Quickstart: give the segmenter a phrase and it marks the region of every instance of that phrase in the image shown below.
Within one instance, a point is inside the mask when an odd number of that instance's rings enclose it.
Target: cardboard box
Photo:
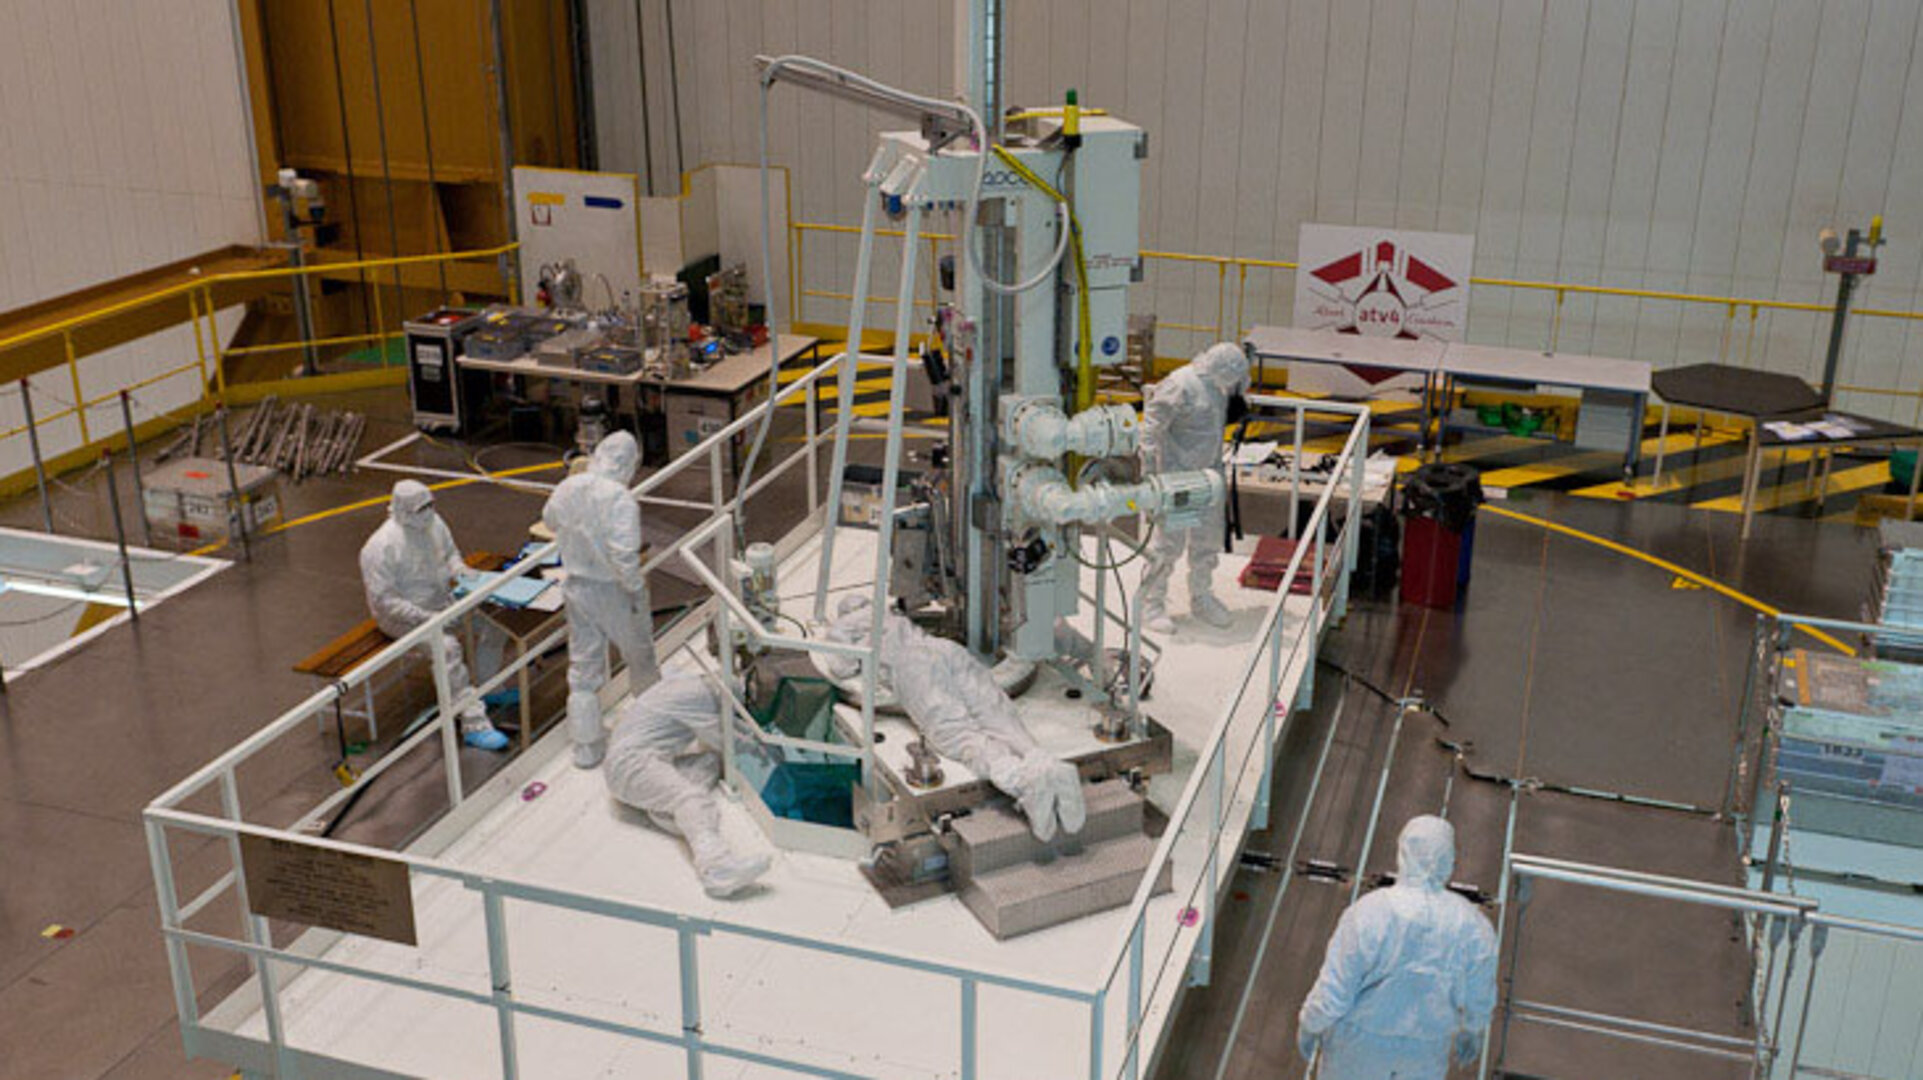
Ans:
[[[733,419],[729,399],[717,396],[669,393],[665,405],[669,458],[678,458],[725,428]]]

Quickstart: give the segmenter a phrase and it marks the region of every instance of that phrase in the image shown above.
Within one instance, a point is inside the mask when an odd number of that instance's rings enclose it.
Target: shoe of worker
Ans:
[[[1175,624],[1168,614],[1164,603],[1152,600],[1143,602],[1143,625],[1147,630],[1162,634],[1174,634]]]
[[[603,759],[606,749],[606,740],[602,739],[589,743],[575,743],[573,749],[573,760],[576,767],[585,770],[590,770],[598,766]]]
[[[1203,592],[1193,596],[1191,603],[1191,613],[1197,618],[1208,625],[1219,628],[1229,627],[1233,621],[1233,616],[1227,607],[1212,593]]]
[[[507,735],[491,727],[478,728],[464,732],[463,741],[467,746],[488,751],[501,751],[511,743]]]
[[[520,702],[520,692],[518,687],[506,687],[486,695],[482,699],[484,704],[490,708],[501,708],[518,706]]]
[[[699,876],[704,890],[708,896],[719,899],[732,897],[751,885],[771,868],[771,859],[767,854],[747,855],[731,854],[710,862],[700,868]]]

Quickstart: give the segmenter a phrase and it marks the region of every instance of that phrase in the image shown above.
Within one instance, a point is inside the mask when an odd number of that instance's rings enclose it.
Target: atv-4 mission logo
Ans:
[[[1298,312],[1297,323],[1306,326],[1377,337],[1456,340],[1460,338],[1462,291],[1458,279],[1392,239],[1384,238],[1306,267],[1305,282],[1311,310]]]

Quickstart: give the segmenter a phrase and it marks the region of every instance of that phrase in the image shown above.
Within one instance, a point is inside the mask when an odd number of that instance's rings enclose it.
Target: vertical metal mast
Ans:
[[[960,414],[953,421],[958,437],[952,448],[956,505],[954,519],[966,598],[967,644],[974,653],[993,662],[1000,647],[1001,514],[995,488],[997,414],[1013,314],[1012,298],[990,292],[972,277],[965,255],[957,254],[958,295],[963,315],[975,325],[974,363],[967,368]],[[958,93],[979,112],[993,144],[1003,137],[1002,56],[1003,0],[956,0]],[[981,243],[981,263],[985,273],[1005,279],[1009,231],[1001,201],[984,198],[978,217],[977,236],[961,238],[963,243]]]

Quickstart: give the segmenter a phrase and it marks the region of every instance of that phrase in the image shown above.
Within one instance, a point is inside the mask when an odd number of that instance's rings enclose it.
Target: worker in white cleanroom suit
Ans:
[[[722,836],[720,808],[715,788],[720,775],[721,720],[724,703],[706,680],[688,675],[662,679],[623,706],[609,740],[604,773],[609,792],[621,802],[645,812],[656,827],[686,840],[703,889],[711,896],[724,899],[740,892],[769,870],[769,856],[734,853]]]
[[[569,660],[567,717],[576,766],[590,769],[601,761],[606,745],[598,694],[609,675],[608,645],[618,649],[627,668],[629,691],[639,693],[659,677],[654,649],[651,602],[640,562],[642,539],[639,505],[629,490],[639,462],[639,448],[630,432],[616,431],[596,446],[587,470],[563,480],[546,502],[541,519],[556,537],[565,574],[564,593],[569,633]]]
[[[1009,696],[995,683],[990,672],[960,644],[927,634],[903,616],[890,612],[884,616],[880,653],[881,675],[892,687],[905,712],[937,753],[960,763],[1016,800],[1037,839],[1047,842],[1059,832],[1079,833],[1087,817],[1077,768],[1044,751],[1022,723]],[[856,595],[842,598],[828,638],[850,644],[865,644],[871,631],[874,612],[869,596]],[[850,678],[859,671],[859,660],[836,656],[829,667],[837,678]]]
[[[416,480],[397,481],[390,499],[388,519],[367,539],[360,553],[360,566],[368,605],[379,629],[397,639],[429,620],[432,615],[454,603],[453,582],[467,568],[444,520],[434,511],[432,491]],[[465,744],[487,750],[500,750],[508,745],[508,738],[492,726],[483,704],[470,695],[472,684],[459,640],[452,632],[443,632],[437,641],[446,660],[449,694],[460,704],[460,727]]]
[[[1456,853],[1453,828],[1442,818],[1423,814],[1408,821],[1400,835],[1396,884],[1370,892],[1344,912],[1329,942],[1320,974],[1298,1014],[1298,1047],[1306,1060],[1321,1050],[1320,1078],[1327,1080],[1443,1080],[1451,1058],[1464,1066],[1477,1059],[1496,1000],[1497,942],[1489,921],[1467,900],[1446,889]]]
[[[1247,392],[1249,360],[1240,345],[1219,342],[1158,383],[1148,395],[1138,439],[1144,476],[1173,472],[1223,468],[1223,440],[1231,400]],[[1158,525],[1148,544],[1147,562],[1141,581],[1143,626],[1164,634],[1176,629],[1167,612],[1168,585],[1177,561],[1187,549],[1191,613],[1211,626],[1226,627],[1232,620],[1228,609],[1213,592],[1213,573],[1223,547],[1223,517],[1213,513],[1201,524],[1181,531]]]

